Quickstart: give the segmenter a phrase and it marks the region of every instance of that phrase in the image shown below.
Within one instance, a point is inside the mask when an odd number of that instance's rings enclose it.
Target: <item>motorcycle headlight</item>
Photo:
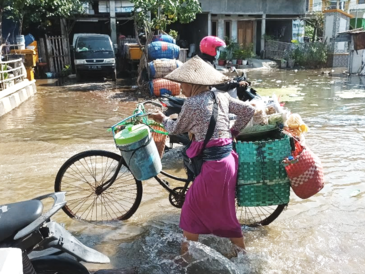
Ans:
[[[109,59],[104,59],[104,63],[115,63],[115,59],[113,58],[107,58]]]

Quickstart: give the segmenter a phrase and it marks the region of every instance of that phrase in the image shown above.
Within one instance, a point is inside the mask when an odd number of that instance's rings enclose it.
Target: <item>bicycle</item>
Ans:
[[[73,156],[63,164],[57,174],[55,181],[55,192],[63,191],[66,192],[68,203],[63,207],[63,211],[70,217],[86,221],[100,221],[127,220],[135,213],[141,202],[143,190],[142,182],[134,178],[122,156],[112,152],[100,150],[92,150],[79,153]],[[236,206],[237,217],[242,225],[251,226],[267,225],[274,221],[283,211],[287,204],[270,206],[244,207]],[[182,208],[189,185],[193,181],[193,177],[187,173],[187,178],[180,178],[163,171],[153,178],[169,193],[169,201],[171,205],[177,208]],[[168,135],[167,133],[151,126],[152,122],[147,119],[148,114],[145,109],[145,104],[151,104],[162,108],[162,104],[152,101],[148,101],[138,104],[133,114],[114,125],[110,128],[114,136],[116,127],[142,123],[148,125],[153,133]],[[183,185],[172,189],[167,181],[159,176],[162,175],[182,183]],[[162,124],[156,126],[162,128]]]

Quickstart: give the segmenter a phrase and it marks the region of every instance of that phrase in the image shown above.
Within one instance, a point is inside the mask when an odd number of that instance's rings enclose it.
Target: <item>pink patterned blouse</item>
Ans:
[[[166,130],[172,135],[189,132],[193,133],[197,142],[204,141],[209,125],[213,109],[213,100],[211,99],[210,91],[191,97],[187,98],[184,104],[177,120],[175,121],[166,117],[163,121],[163,124]],[[243,128],[244,128],[253,116],[255,109],[250,105],[237,99],[232,98],[227,92],[223,92],[215,91],[215,93],[218,105],[218,117],[216,127],[211,140],[223,138],[232,138],[231,131],[235,136]],[[230,130],[230,122],[228,116],[229,112],[235,114],[237,117],[236,122]]]

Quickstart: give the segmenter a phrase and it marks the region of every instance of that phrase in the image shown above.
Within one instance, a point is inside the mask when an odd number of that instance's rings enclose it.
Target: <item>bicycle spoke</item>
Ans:
[[[94,175],[92,169],[92,165],[91,167],[89,165],[87,159],[88,159],[90,163],[91,165],[93,164],[90,162],[91,161],[90,158],[92,157],[88,157],[88,158],[84,158],[83,161],[86,165],[87,167],[86,169],[85,166],[82,162],[81,160],[80,162],[81,166],[82,164],[84,168],[88,171],[90,175],[94,180],[95,183],[96,179]]]
[[[115,206],[113,203],[110,203],[110,199],[107,197],[108,196],[104,194],[104,199],[107,199],[108,200],[110,205],[114,205],[115,209],[121,213]],[[109,210],[110,208],[111,210],[115,215],[117,219],[118,218],[118,214],[116,214],[112,206],[109,206]]]
[[[105,205],[106,202],[103,202],[102,204],[106,211],[106,212],[107,217],[109,213],[109,216],[112,218],[110,219],[114,219],[114,218],[110,213]],[[104,195],[101,195],[101,200],[105,200],[106,199],[102,196]]]
[[[85,183],[88,184],[88,182],[84,176],[84,178],[76,177],[76,175],[72,173],[69,172],[67,175],[65,173],[64,177],[71,179],[76,179],[77,181],[81,181],[80,180]],[[68,177],[69,176],[71,177]]]
[[[93,203],[94,204],[97,197],[96,198],[95,196],[93,201],[86,209],[80,216],[81,219],[83,215],[88,211],[91,206],[92,208]],[[86,218],[88,216],[87,214]]]
[[[99,185],[101,185],[110,177],[108,176],[113,177],[109,175],[114,174],[112,173],[116,171],[114,169],[118,168],[117,167],[117,163],[116,166],[109,171],[110,168],[113,164],[113,162],[111,162],[106,170],[105,175],[103,180],[101,180]]]
[[[70,188],[73,189],[75,189],[75,191],[78,190],[90,191],[90,189],[86,189],[81,187],[75,186],[75,185],[70,183],[64,182],[63,184],[71,186]],[[93,187],[92,190],[93,191],[94,191]]]
[[[109,159],[106,160],[106,164],[105,167],[106,165],[105,171],[102,172],[103,175],[100,181],[100,184],[103,184],[107,179],[110,173],[110,172],[108,173],[109,168],[110,168],[113,163],[113,161],[111,161],[111,162],[108,166],[108,163]]]
[[[110,196],[110,200],[111,199],[117,204],[121,207],[122,207],[125,212],[127,211],[124,207],[124,206],[119,203],[112,195],[108,195],[107,193],[106,198],[109,198]]]
[[[80,174],[81,178],[83,178],[85,181],[84,182],[90,185],[91,188],[92,186],[84,176],[80,170],[79,170],[78,166],[75,165],[75,167],[77,170],[77,172],[73,170],[73,169],[74,168],[70,167],[72,171],[76,172],[78,174]],[[81,161],[80,164],[82,164]]]
[[[92,195],[91,193],[90,195],[85,198],[78,203],[75,207],[75,210],[79,204],[80,205],[79,209],[73,214],[77,215],[78,212],[86,202]]]

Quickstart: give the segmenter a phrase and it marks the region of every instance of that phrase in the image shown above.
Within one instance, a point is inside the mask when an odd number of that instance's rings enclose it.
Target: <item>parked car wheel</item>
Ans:
[[[116,81],[117,77],[117,75],[116,68],[111,75],[111,77],[112,81]]]
[[[77,82],[80,82],[82,80],[82,76],[80,72],[76,72],[76,78]]]

